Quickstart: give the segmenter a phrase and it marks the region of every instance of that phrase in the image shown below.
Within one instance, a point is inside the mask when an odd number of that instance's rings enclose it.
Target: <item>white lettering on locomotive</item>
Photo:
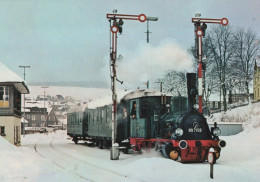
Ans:
[[[193,133],[198,133],[202,132],[202,128],[199,127],[199,123],[198,122],[194,122],[193,124],[193,128],[188,128],[188,132]]]

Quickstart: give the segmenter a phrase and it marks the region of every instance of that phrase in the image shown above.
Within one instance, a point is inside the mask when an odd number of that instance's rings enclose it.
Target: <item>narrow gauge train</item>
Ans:
[[[130,147],[137,151],[144,147],[152,147],[154,146],[162,151],[163,155],[174,160],[181,159],[181,162],[202,162],[207,160],[207,156],[210,148],[214,148],[217,160],[220,155],[221,148],[226,146],[225,141],[218,138],[221,132],[216,124],[210,131],[207,123],[206,118],[193,107],[195,103],[196,94],[196,74],[187,74],[187,84],[188,98],[180,96],[177,97],[163,96],[159,93],[143,90],[138,90],[125,95],[118,105],[117,131],[116,140],[126,153]],[[86,104],[72,109],[68,113],[68,135],[72,137],[76,144],[80,139],[90,141],[101,148],[111,146],[111,115],[112,106],[109,105],[92,109],[88,108]]]
[[[124,145],[127,151],[129,147],[129,142],[124,142],[132,137],[155,138],[156,134],[158,135],[158,131],[159,119],[162,114],[166,112],[167,104],[169,107],[171,100],[171,96],[163,95],[159,92],[146,90],[136,90],[125,95],[117,105],[117,123],[116,140],[121,146]],[[86,143],[95,144],[101,148],[107,148],[111,146],[111,136],[112,130],[111,126],[112,112],[112,105],[108,105],[92,108],[85,104],[83,105],[75,106],[70,109],[67,114],[67,134],[72,137],[74,142],[76,143],[80,140],[89,141]]]

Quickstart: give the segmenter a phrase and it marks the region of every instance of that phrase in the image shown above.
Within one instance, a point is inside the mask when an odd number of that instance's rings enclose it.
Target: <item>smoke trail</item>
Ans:
[[[158,46],[153,46],[149,44],[144,44],[140,45],[134,50],[120,50],[119,54],[123,55],[123,61],[117,60],[117,74],[119,79],[124,81],[124,85],[132,86],[136,85],[141,82],[144,82],[148,80],[155,80],[162,77],[167,70],[186,71],[190,70],[192,66],[192,59],[185,50],[181,48],[171,40],[166,40],[161,42]]]

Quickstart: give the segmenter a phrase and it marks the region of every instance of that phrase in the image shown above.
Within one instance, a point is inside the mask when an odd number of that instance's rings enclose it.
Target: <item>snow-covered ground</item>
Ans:
[[[159,153],[153,150],[149,151],[145,151],[141,154],[120,154],[120,159],[115,161],[110,160],[110,150],[102,150],[95,147],[89,147],[84,144],[75,145],[66,135],[66,131],[57,131],[56,133],[27,135],[22,138],[22,147],[16,148],[0,137],[0,181],[7,182],[19,181],[23,182],[64,181],[62,182],[81,181],[145,181],[149,182],[158,181],[211,181],[209,174],[209,164],[184,164],[163,158]],[[260,181],[260,126],[259,114],[260,112],[260,103],[256,103],[242,108],[238,108],[225,114],[226,119],[236,118],[238,115],[244,119],[244,131],[236,135],[221,138],[226,140],[227,146],[222,151],[221,156],[214,168],[214,181]],[[220,117],[225,117],[219,113],[218,116],[214,116],[215,120]]]

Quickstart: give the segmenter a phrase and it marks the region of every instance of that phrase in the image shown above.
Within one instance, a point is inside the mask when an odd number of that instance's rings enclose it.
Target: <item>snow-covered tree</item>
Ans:
[[[259,46],[259,40],[256,35],[251,29],[245,30],[242,28],[238,28],[234,35],[234,60],[232,64],[232,76],[229,78],[236,82],[241,84],[235,84],[238,85],[240,90],[245,91],[243,92],[247,94],[248,100],[250,100],[249,85],[250,81],[253,79],[254,67],[254,63],[256,59],[259,54],[260,47]]]
[[[227,101],[226,99],[227,95],[228,83],[230,74],[230,67],[233,57],[233,47],[234,45],[233,40],[234,40],[233,36],[233,32],[231,31],[231,27],[229,26],[224,27],[220,25],[216,27],[210,32],[209,37],[209,47],[211,51],[212,55],[212,61],[214,61],[214,65],[215,63],[214,69],[218,79],[219,86],[221,89],[221,94],[223,94],[223,103],[224,109],[226,112],[227,108]]]
[[[185,95],[187,94],[186,83],[186,74],[185,72],[175,71],[168,71],[163,78],[159,80],[163,85],[163,90],[167,91],[165,92],[170,92],[174,95]]]

